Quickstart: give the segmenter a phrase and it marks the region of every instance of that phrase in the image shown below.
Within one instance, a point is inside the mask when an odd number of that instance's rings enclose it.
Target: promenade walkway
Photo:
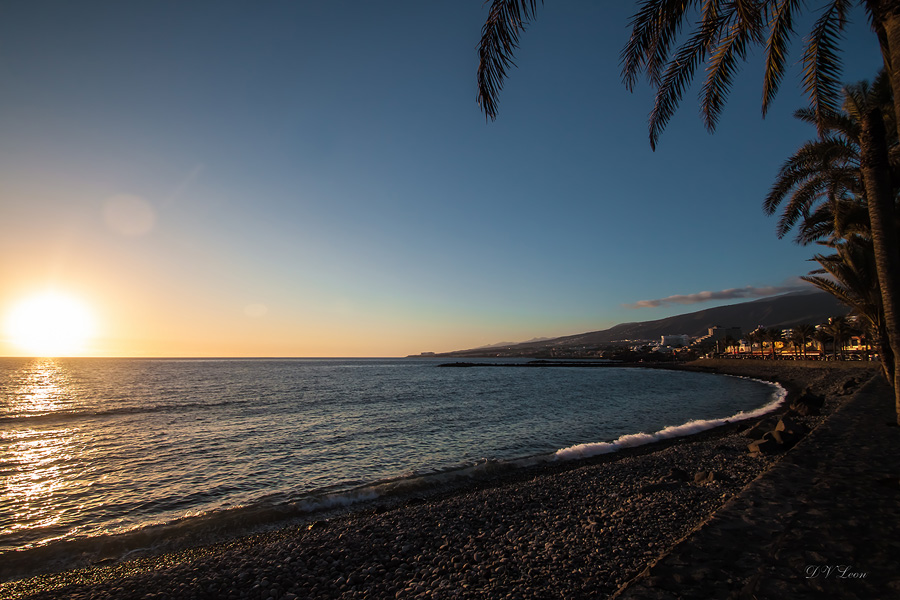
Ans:
[[[877,377],[844,403],[834,414],[702,525],[637,578],[622,587],[615,596],[621,600],[725,598],[746,599],[819,598],[870,599],[900,598],[900,427],[896,426],[892,391]]]

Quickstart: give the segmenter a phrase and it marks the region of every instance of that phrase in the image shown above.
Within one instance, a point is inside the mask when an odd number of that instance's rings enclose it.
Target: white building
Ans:
[[[690,336],[683,334],[677,335],[665,335],[661,336],[661,346],[669,346],[673,347],[678,346],[688,346],[690,342]]]

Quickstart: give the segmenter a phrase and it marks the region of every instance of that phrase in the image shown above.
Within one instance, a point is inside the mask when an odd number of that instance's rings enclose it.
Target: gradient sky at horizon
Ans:
[[[816,132],[791,117],[805,103],[795,67],[765,120],[760,117],[762,62],[758,56],[743,65],[716,133],[709,136],[698,117],[696,90],[688,92],[655,153],[649,147],[646,122],[653,94],[645,84],[630,94],[621,82],[619,61],[634,3],[548,2],[528,29],[500,101],[499,119],[487,123],[475,101],[476,47],[487,8],[480,2],[178,2],[36,1],[4,4],[0,21],[0,195],[0,314],[29,293],[54,288],[81,298],[95,315],[98,334],[84,354],[104,356],[395,356],[578,333],[750,299],[796,286],[816,249],[775,238],[776,218],[764,215],[760,205],[782,161]],[[881,65],[877,43],[859,11],[843,44],[844,81],[872,79]],[[0,357],[23,352],[0,336]],[[789,60],[796,65],[802,53],[799,38]]]

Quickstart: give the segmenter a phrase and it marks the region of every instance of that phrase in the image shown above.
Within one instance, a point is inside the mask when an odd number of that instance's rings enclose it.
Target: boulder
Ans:
[[[810,399],[805,396],[802,396],[793,402],[790,407],[791,411],[801,416],[816,416],[820,414],[821,403],[817,405],[817,400]]]
[[[843,394],[848,394],[852,393],[859,384],[859,381],[854,377],[852,377],[843,384],[841,389]]]
[[[764,433],[771,430],[775,427],[776,423],[775,419],[772,417],[768,417],[761,420],[744,432],[744,436],[753,440],[760,439]]]
[[[679,481],[689,481],[690,478],[688,473],[684,469],[673,467],[666,476],[666,479],[670,480]]]
[[[781,447],[782,450],[786,450],[791,448],[800,440],[800,436],[790,431],[780,430],[782,431],[774,430],[769,433]]]
[[[785,441],[781,431],[776,430],[772,430],[763,435],[763,439],[771,439],[775,441],[778,445],[784,445]]]
[[[794,420],[787,416],[783,416],[771,430],[766,432],[758,439],[748,445],[748,449],[751,453],[758,454],[773,454],[787,450],[794,446],[809,430],[806,426]]]
[[[694,479],[694,483],[709,483],[715,481],[726,481],[730,479],[728,475],[720,472],[710,471],[700,471],[695,474]]]
[[[781,418],[775,428],[776,431],[785,432],[798,438],[806,435],[809,431],[808,427],[804,424],[796,421],[787,416]]]
[[[779,445],[777,441],[770,437],[764,437],[753,442],[748,445],[748,449],[751,453],[760,454],[774,454],[782,450],[781,446]]]
[[[645,485],[639,489],[639,493],[644,494],[650,494],[662,491],[666,491],[673,490],[681,486],[677,481],[661,481]]]
[[[824,397],[813,393],[808,386],[805,391],[791,404],[791,409],[803,416],[812,416],[820,414],[820,410],[824,405]]]

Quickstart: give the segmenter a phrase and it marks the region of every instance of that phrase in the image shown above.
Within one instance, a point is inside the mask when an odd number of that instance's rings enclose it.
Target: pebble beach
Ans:
[[[546,598],[813,597],[826,591],[830,597],[886,597],[900,595],[900,567],[888,557],[900,555],[897,539],[900,462],[890,452],[900,441],[890,392],[871,363],[811,363],[788,361],[697,361],[684,367],[777,381],[789,390],[786,406],[806,391],[825,399],[821,414],[791,416],[809,432],[787,452],[751,454],[747,447],[759,431],[775,424],[777,417],[728,425],[695,435],[588,459],[500,473],[494,478],[380,504],[277,531],[165,555],[0,583],[0,598],[271,599],[344,598]],[[837,483],[854,475],[863,480],[851,486],[858,499],[838,493]],[[837,516],[846,504],[857,511],[853,528]],[[864,577],[838,579],[837,567],[849,565]]]

